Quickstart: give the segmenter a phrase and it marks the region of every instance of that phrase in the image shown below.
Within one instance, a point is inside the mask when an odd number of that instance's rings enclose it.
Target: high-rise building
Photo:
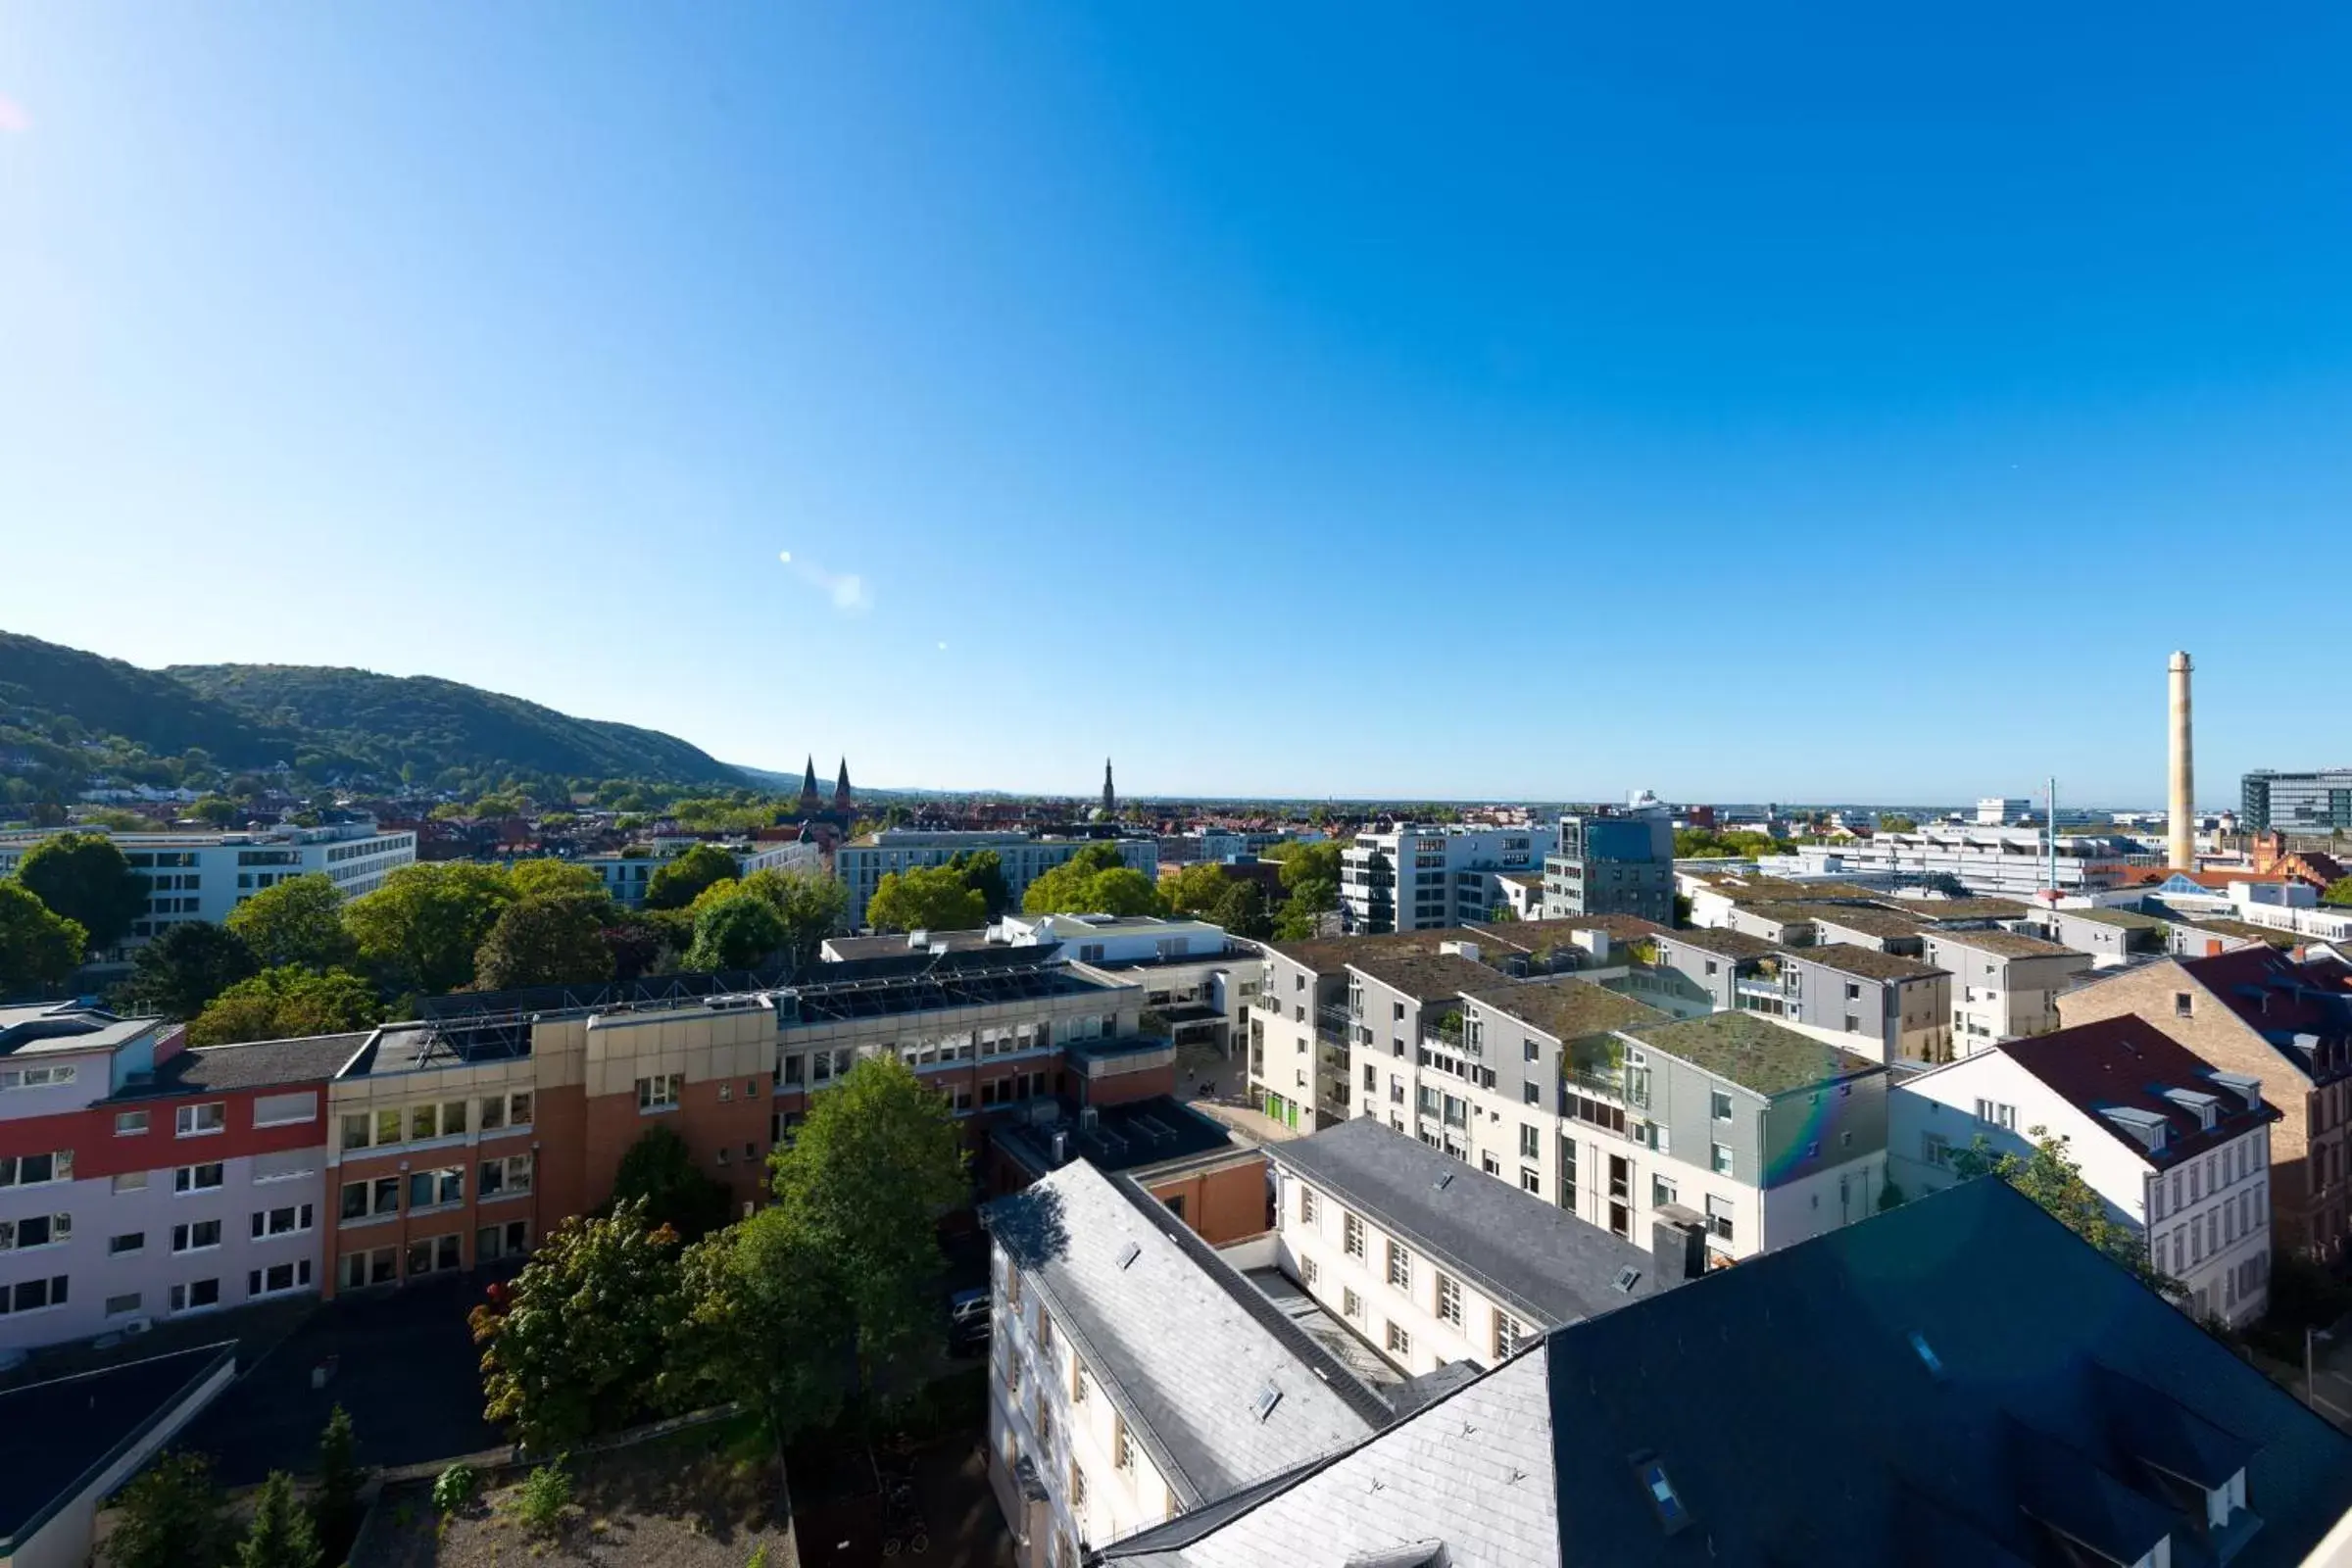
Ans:
[[[1555,829],[1531,826],[1490,828],[1403,823],[1389,831],[1360,833],[1343,854],[1340,898],[1344,925],[1348,931],[1373,934],[1442,928],[1488,919],[1501,899],[1499,876],[1537,871],[1555,843]]]
[[[2328,833],[2340,829],[2352,830],[2352,766],[2298,772],[2257,769],[2244,774],[2241,783],[2241,827],[2248,831]]]
[[[1647,812],[1633,815],[1569,813],[1558,819],[1557,846],[1544,859],[1544,914],[1548,918],[1614,913],[1630,914],[1667,926],[1674,922],[1673,832],[1670,819],[1662,813]]]

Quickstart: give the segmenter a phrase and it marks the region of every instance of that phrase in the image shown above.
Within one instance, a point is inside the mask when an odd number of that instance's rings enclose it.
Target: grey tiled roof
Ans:
[[[1131,1179],[1108,1177],[1081,1159],[986,1209],[990,1231],[1051,1311],[1056,1333],[1065,1337],[1181,1501],[1192,1507],[1360,1439],[1386,1420],[1388,1407]],[[1251,1403],[1269,1383],[1283,1397],[1261,1421]]]
[[[1298,1140],[1265,1146],[1270,1158],[1475,1288],[1501,1300],[1527,1322],[1547,1327],[1609,1312],[1658,1289],[1650,1253],[1496,1177],[1489,1176],[1371,1118],[1359,1116]],[[1630,1294],[1616,1289],[1614,1279],[1628,1266],[1639,1272]]]
[[[373,1037],[373,1030],[187,1050],[174,1054],[156,1066],[153,1083],[128,1087],[117,1098],[131,1099],[171,1095],[319,1084],[332,1079]]]

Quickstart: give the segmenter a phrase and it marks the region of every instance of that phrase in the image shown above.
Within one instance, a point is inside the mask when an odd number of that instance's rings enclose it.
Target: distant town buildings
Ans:
[[[1339,897],[1344,930],[1369,934],[1435,929],[1486,920],[1505,899],[1498,884],[1502,875],[1538,871],[1558,837],[1554,828],[1532,826],[1491,828],[1407,823],[1389,830],[1360,833],[1343,853]]]
[[[848,921],[853,927],[864,924],[865,906],[885,874],[946,864],[957,855],[991,850],[999,855],[1008,891],[1016,906],[1031,882],[1096,842],[1114,845],[1124,865],[1156,879],[1158,847],[1154,838],[1125,835],[1114,837],[1042,836],[1019,832],[882,829],[843,843],[835,852],[835,867],[849,894]]]
[[[1610,914],[1630,915],[1664,925],[1674,922],[1673,828],[1663,809],[1648,808],[1629,815],[1566,814],[1559,819],[1556,845],[1544,859],[1544,913],[1550,918]]]

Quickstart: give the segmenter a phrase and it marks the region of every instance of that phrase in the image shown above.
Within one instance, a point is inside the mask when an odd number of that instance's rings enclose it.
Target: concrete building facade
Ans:
[[[1491,918],[1496,906],[1509,903],[1498,879],[1539,870],[1557,838],[1554,828],[1534,826],[1478,828],[1449,824],[1404,824],[1388,831],[1360,833],[1343,853],[1339,894],[1343,928],[1352,933],[1377,934],[1445,928]]]
[[[1547,918],[1625,913],[1669,927],[1675,923],[1672,822],[1662,811],[1627,815],[1568,813],[1559,818],[1556,849],[1544,858],[1544,910]]]
[[[1958,1055],[2006,1039],[2045,1033],[2060,1026],[2055,998],[2093,966],[2091,957],[2038,938],[2003,930],[1933,930],[1924,938],[1924,961],[1949,972],[1953,1050]]]

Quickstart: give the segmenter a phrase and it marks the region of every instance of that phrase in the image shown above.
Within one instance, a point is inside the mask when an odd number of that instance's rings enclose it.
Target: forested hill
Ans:
[[[393,677],[357,669],[299,665],[190,665],[154,671],[24,636],[0,632],[0,752],[14,753],[13,765],[101,768],[200,750],[221,768],[265,768],[283,762],[306,774],[428,782],[454,771],[476,777],[514,774],[741,786],[744,776],[706,753],[668,734],[618,723],[579,718],[520,699],[432,677]]]

